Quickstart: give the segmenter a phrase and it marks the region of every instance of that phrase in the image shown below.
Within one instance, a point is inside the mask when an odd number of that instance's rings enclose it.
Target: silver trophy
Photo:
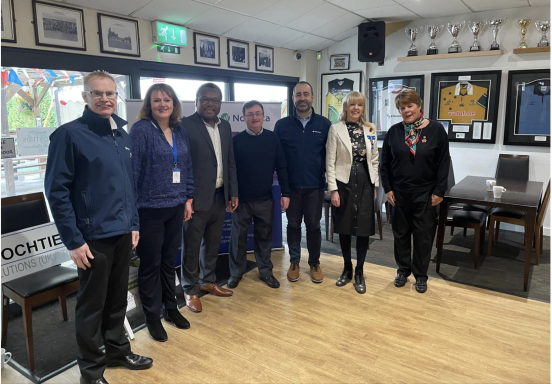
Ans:
[[[417,48],[414,43],[417,38],[419,32],[421,32],[422,28],[418,29],[419,28],[405,28],[405,33],[407,37],[411,43],[410,47],[408,51],[408,56],[418,56],[418,52]]]
[[[427,51],[427,55],[434,55],[438,53],[438,50],[436,45],[435,42],[436,37],[444,30],[444,25],[439,25],[441,26],[426,26],[426,30],[431,39],[431,42],[429,47]]]
[[[460,22],[462,23],[455,24],[447,23],[447,28],[449,32],[453,37],[453,41],[451,45],[448,50],[448,53],[457,53],[462,52],[461,46],[459,44],[457,40],[457,38],[460,32],[461,32],[465,25],[465,21]]]
[[[493,37],[493,41],[491,45],[491,50],[497,50],[501,49],[497,41],[497,38],[499,30],[504,24],[506,22],[506,18],[502,19],[493,19],[489,20],[489,25],[491,25],[493,29],[492,28]]]
[[[527,32],[527,27],[530,25],[531,21],[530,19],[520,19],[522,20],[518,20],[518,24],[521,28],[521,40],[519,44],[518,48],[527,48],[527,45],[525,40],[525,36]]]
[[[542,32],[542,36],[540,41],[537,46],[540,47],[545,47],[549,46],[549,42],[547,38],[547,32],[550,28],[550,22],[548,21],[537,21],[536,20],[535,25],[538,31]]]
[[[479,35],[483,33],[484,30],[488,24],[488,23],[487,19],[483,21],[476,22],[470,21],[467,22],[468,28],[472,33],[474,37],[474,41],[470,48],[470,51],[481,51],[481,47],[478,41],[478,39]]]

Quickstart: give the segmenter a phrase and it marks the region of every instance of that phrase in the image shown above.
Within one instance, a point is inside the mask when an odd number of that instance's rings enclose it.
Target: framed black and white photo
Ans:
[[[249,70],[249,44],[246,42],[231,39],[227,39],[228,68],[232,68]]]
[[[395,99],[398,94],[406,89],[414,89],[424,100],[424,75],[416,76],[389,77],[383,78],[371,78],[368,85],[369,113],[369,121],[373,123],[377,129],[378,139],[383,139],[386,133],[392,125],[403,121],[402,117],[395,105]]]
[[[98,26],[100,37],[100,48],[101,52],[130,56],[140,57],[140,50],[138,26],[138,21],[130,19],[99,13],[98,14]]]
[[[268,72],[273,73],[274,71],[274,48],[259,45],[255,45],[256,71]]]
[[[36,45],[79,50],[86,50],[85,32],[83,10],[76,8],[33,0],[33,12],[35,35]]]
[[[220,38],[216,36],[207,35],[195,32],[194,33],[194,58],[195,64],[200,64],[216,66],[220,66]]]
[[[14,9],[14,0],[1,0],[1,41],[6,42],[17,43],[16,36],[15,20]]]
[[[448,132],[449,142],[495,143],[496,139],[498,107],[500,89],[501,71],[483,71],[475,72],[432,73],[431,87],[430,119],[448,123]]]
[[[347,94],[353,91],[363,92],[362,76],[362,72],[344,72],[336,74],[321,74],[321,81],[322,88],[321,97],[321,107],[322,115],[326,117],[334,124],[339,122],[339,116],[342,110],[343,100]]]
[[[343,54],[339,55],[331,55],[330,58],[330,70],[349,70],[350,66],[350,55],[348,54]]]
[[[550,147],[550,70],[548,69],[531,70],[509,71],[508,76],[508,83],[506,107],[506,115],[504,127],[504,145],[511,145],[534,146]]]

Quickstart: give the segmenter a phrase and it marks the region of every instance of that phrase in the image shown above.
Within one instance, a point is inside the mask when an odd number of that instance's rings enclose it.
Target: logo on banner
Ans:
[[[221,119],[225,120],[229,122],[230,120],[230,115],[228,113],[224,113],[221,115]]]

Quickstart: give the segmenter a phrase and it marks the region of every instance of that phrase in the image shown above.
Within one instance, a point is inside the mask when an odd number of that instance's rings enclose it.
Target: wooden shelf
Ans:
[[[486,51],[481,51],[454,53],[450,53],[431,55],[425,55],[405,57],[398,57],[397,60],[406,62],[407,61],[413,61],[430,60],[443,59],[462,58],[471,57],[492,56],[503,55],[505,51],[503,50],[490,50]]]
[[[519,48],[515,48],[513,51],[514,54],[520,54],[539,53],[550,53],[551,51],[549,46],[547,47],[537,47]]]

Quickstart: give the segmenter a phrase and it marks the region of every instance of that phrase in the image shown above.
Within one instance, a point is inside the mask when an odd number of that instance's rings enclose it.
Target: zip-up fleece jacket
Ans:
[[[326,143],[331,121],[321,115],[315,114],[313,109],[309,123],[304,127],[294,114],[280,120],[276,123],[274,131],[280,140],[285,154],[288,170],[289,185],[291,189],[317,189],[325,187]]]
[[[78,248],[88,241],[124,234],[139,230],[139,221],[135,201],[131,155],[132,143],[129,135],[122,128],[127,122],[116,115],[111,115],[117,126],[117,130],[113,132],[108,118],[103,118],[86,107],[82,117],[58,127],[50,137],[47,166],[45,176],[45,190],[55,223],[63,243],[70,250]]]

